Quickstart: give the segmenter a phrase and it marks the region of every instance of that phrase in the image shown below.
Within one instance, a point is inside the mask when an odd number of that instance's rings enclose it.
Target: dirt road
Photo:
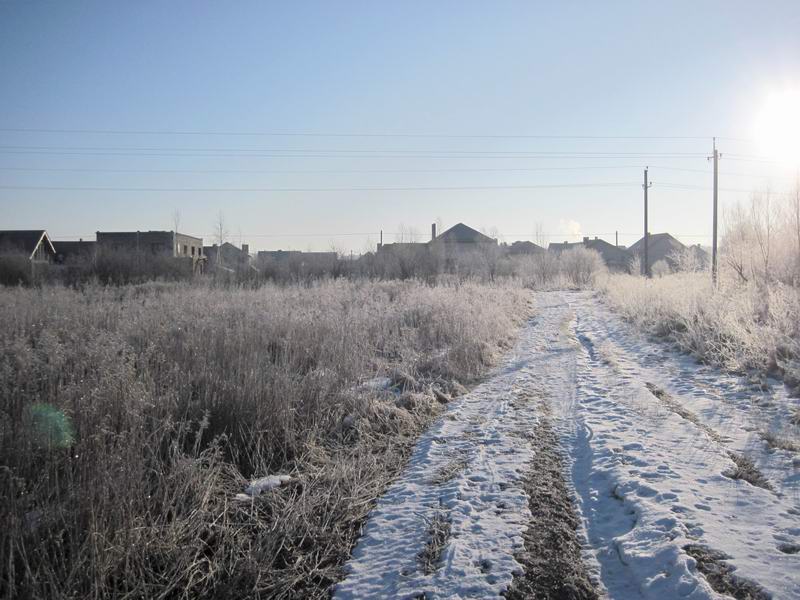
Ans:
[[[616,598],[720,598],[725,593],[741,598],[800,598],[800,452],[792,441],[800,438],[798,426],[791,423],[791,406],[798,406],[776,382],[755,381],[723,374],[640,336],[608,311],[591,293],[540,293],[537,315],[524,329],[514,350],[488,380],[449,406],[447,413],[421,438],[406,470],[378,502],[348,565],[348,576],[333,590],[336,598],[491,598],[523,590],[528,596],[582,598],[596,594]],[[541,470],[560,471],[563,481],[548,483]],[[546,576],[556,567],[563,577]]]

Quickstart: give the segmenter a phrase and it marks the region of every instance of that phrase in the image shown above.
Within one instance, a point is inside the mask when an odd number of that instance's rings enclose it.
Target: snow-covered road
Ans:
[[[523,483],[535,447],[531,435],[539,421],[542,402],[550,406],[552,422],[561,440],[567,483],[574,490],[576,507],[583,523],[584,561],[600,593],[613,598],[718,598],[687,549],[698,548],[725,553],[725,562],[710,562],[726,580],[778,598],[800,598],[800,462],[796,451],[770,449],[760,432],[768,430],[785,439],[798,439],[797,427],[789,422],[790,406],[797,406],[777,384],[761,391],[745,380],[726,375],[644,339],[608,311],[593,294],[558,292],[539,294],[537,316],[525,327],[513,352],[488,380],[449,406],[447,411],[420,440],[405,472],[378,502],[348,565],[348,576],[333,590],[336,598],[499,598],[523,569],[516,559],[523,550],[523,533],[532,519]],[[765,479],[763,488],[729,476],[736,468],[731,456],[748,455]]]

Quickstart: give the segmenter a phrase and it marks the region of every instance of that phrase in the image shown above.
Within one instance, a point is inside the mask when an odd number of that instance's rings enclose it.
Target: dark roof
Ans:
[[[612,265],[623,266],[627,268],[632,258],[632,255],[629,250],[617,246],[599,238],[595,238],[584,242],[585,247],[598,251],[608,266]]]
[[[648,234],[648,262],[651,265],[660,260],[667,260],[670,262],[674,253],[685,250],[686,246],[668,233]],[[630,247],[628,250],[634,254],[642,255],[644,251],[644,236]]]
[[[41,241],[55,254],[55,250],[45,230],[5,230],[0,232],[0,250],[15,250],[23,252],[31,256]]]
[[[544,248],[530,241],[515,241],[509,248],[509,254],[533,254],[545,252]]]
[[[583,245],[583,242],[576,242],[572,243],[568,242],[561,243],[551,243],[547,246],[549,251],[560,252]]]
[[[678,249],[684,248],[685,246],[675,238],[668,233],[662,233],[654,234],[650,233],[648,236],[648,250],[656,246],[663,245],[671,245]],[[643,251],[644,245],[644,236],[628,248],[630,251],[638,253]]]
[[[82,241],[54,241],[53,246],[57,254],[63,256],[78,254],[89,253],[95,249],[96,245],[95,241]]]
[[[485,235],[474,229],[467,226],[462,223],[459,223],[437,236],[435,241],[450,243],[496,243],[495,239]]]

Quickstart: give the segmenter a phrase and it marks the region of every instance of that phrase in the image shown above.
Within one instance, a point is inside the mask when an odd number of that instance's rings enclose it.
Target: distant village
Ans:
[[[585,237],[581,241],[551,243],[545,248],[530,241],[503,243],[462,223],[437,234],[435,223],[431,227],[431,237],[425,242],[379,243],[375,251],[352,257],[340,256],[335,252],[307,252],[291,250],[263,250],[252,254],[248,244],[235,245],[227,241],[220,244],[204,245],[203,238],[172,231],[146,231],[96,232],[96,240],[53,241],[45,230],[0,230],[0,261],[16,260],[19,268],[33,270],[44,265],[57,269],[102,264],[103,273],[112,281],[125,270],[153,270],[155,274],[166,271],[169,275],[187,277],[209,274],[236,277],[294,273],[337,276],[343,274],[342,263],[359,263],[384,271],[384,275],[402,278],[475,268],[476,261],[488,267],[504,258],[544,255],[558,256],[577,247],[596,251],[610,271],[628,273],[639,270],[649,273],[660,268],[680,270],[690,264],[703,269],[708,262],[707,253],[699,245],[687,246],[668,233],[648,234],[647,265],[643,265],[645,245],[644,237],[628,248],[602,239]]]

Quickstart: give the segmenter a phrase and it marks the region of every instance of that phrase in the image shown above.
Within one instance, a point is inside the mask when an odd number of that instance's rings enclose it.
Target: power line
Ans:
[[[123,187],[65,186],[26,186],[0,185],[0,189],[11,190],[57,191],[145,192],[229,192],[233,193],[244,192],[360,192],[387,191],[456,191],[479,190],[503,190],[526,189],[603,187],[625,187],[639,184],[630,182],[610,183],[594,183],[554,184],[524,185],[498,186],[429,186],[407,187],[354,187],[332,188],[165,188],[143,187],[139,188]]]
[[[113,157],[117,156],[146,157],[216,158],[283,158],[362,159],[366,158],[377,159],[521,159],[605,159],[623,158],[627,159],[644,158],[661,158],[676,159],[697,158],[705,155],[701,153],[656,153],[652,154],[634,153],[531,153],[515,155],[474,155],[398,154],[282,154],[256,153],[218,153],[118,152],[113,151],[95,152],[20,150],[0,150],[0,154],[22,155],[75,156],[92,156]]]
[[[688,184],[681,184],[662,182],[653,182],[658,187],[665,187],[669,189],[684,190],[692,190],[713,191],[712,187],[692,185]],[[730,188],[719,188],[719,191],[722,191],[736,193],[752,193],[753,190]]]
[[[139,147],[123,146],[58,146],[2,145],[0,149],[4,150],[29,151],[42,151],[46,150],[63,151],[87,151],[120,152],[124,151],[194,153],[218,152],[233,153],[313,153],[336,154],[381,154],[389,152],[403,154],[455,154],[472,155],[479,154],[502,155],[570,155],[581,154],[604,155],[639,155],[648,156],[652,154],[647,152],[587,151],[567,151],[503,150],[416,149],[402,149],[368,148],[356,149],[344,148],[262,148],[178,147],[152,146]],[[671,152],[670,154],[693,156],[701,155],[703,153],[691,152]]]
[[[217,156],[246,157],[327,158],[331,157],[344,158],[446,158],[453,154],[457,158],[534,158],[543,157],[570,158],[578,156],[612,158],[667,157],[700,157],[702,153],[688,152],[652,153],[646,152],[580,151],[520,151],[417,149],[413,150],[397,149],[302,149],[282,148],[278,149],[260,148],[193,148],[171,147],[109,147],[87,146],[28,146],[4,145],[0,148],[0,153],[6,154],[83,155],[124,156],[161,156],[212,157]]]
[[[103,135],[147,135],[214,136],[277,137],[363,138],[421,138],[444,139],[563,139],[586,140],[709,140],[713,136],[648,136],[560,135],[538,134],[452,134],[430,133],[403,133],[381,132],[377,133],[341,132],[256,131],[149,130],[123,129],[80,129],[58,128],[10,128],[0,128],[1,132],[16,133],[94,134]],[[719,138],[734,140],[738,138]]]
[[[0,171],[39,172],[109,173],[143,173],[164,174],[187,173],[220,174],[375,174],[406,173],[450,173],[493,172],[524,172],[570,170],[601,169],[638,169],[640,165],[589,165],[587,166],[531,167],[527,168],[466,168],[444,169],[366,169],[348,170],[336,169],[314,170],[267,170],[235,169],[100,169],[66,168],[16,167],[0,167]]]
[[[795,178],[783,175],[762,174],[750,173],[740,173],[729,171],[719,171],[719,175],[750,177],[759,177],[779,179],[793,179]],[[713,175],[713,170],[694,169],[677,167],[661,166],[652,166],[651,169],[668,170],[670,171],[700,173],[706,175]]]
[[[233,237],[253,238],[288,237],[334,237],[379,235],[380,231],[372,232],[326,232],[304,233],[247,233],[237,234]],[[513,238],[532,239],[537,237],[560,238],[576,236],[565,232],[556,233],[496,233],[499,238]],[[641,232],[636,233],[616,232],[592,232],[582,233],[580,237],[588,237],[611,236],[616,235],[632,237],[641,236]],[[51,236],[51,239],[62,240],[80,237],[89,237],[96,234],[93,232],[81,234],[67,234],[60,236]],[[704,238],[711,237],[707,234],[689,234],[675,233],[674,236],[684,238]],[[408,232],[391,232],[383,230],[384,235],[393,236],[408,235]],[[218,234],[212,232],[200,234],[204,237],[212,237]],[[416,238],[422,238],[422,235],[417,235]]]

